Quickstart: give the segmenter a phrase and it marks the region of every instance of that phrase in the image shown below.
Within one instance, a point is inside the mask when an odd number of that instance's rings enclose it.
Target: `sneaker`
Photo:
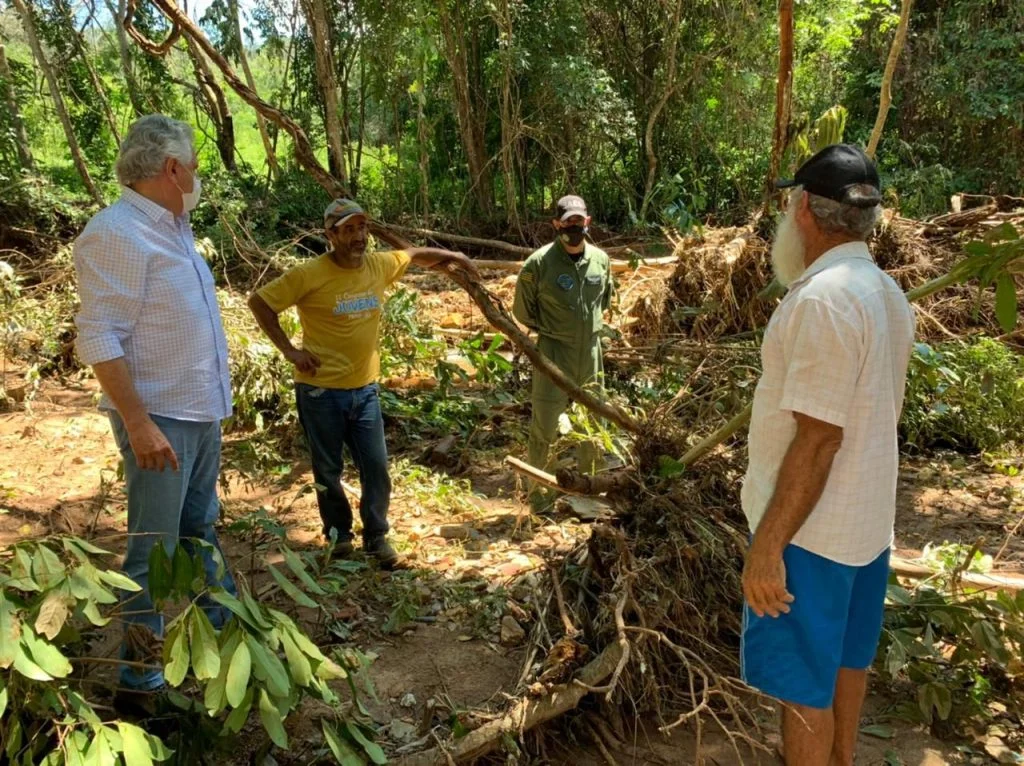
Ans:
[[[392,569],[398,564],[400,559],[399,555],[384,536],[371,540],[367,540],[364,544],[364,552],[369,556],[375,558],[380,566],[385,569]]]

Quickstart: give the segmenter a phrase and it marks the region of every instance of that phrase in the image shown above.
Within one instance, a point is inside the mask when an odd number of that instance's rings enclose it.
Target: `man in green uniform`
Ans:
[[[577,385],[600,384],[603,370],[600,334],[603,327],[603,313],[609,306],[613,290],[607,253],[585,240],[590,220],[583,198],[570,195],[559,199],[552,223],[556,231],[555,241],[533,253],[525,262],[516,285],[513,314],[522,324],[537,332],[539,349]],[[547,377],[535,370],[532,391],[532,416],[529,439],[529,462],[537,468],[547,469],[549,448],[557,435],[559,418],[568,406],[568,396]],[[537,487],[530,494],[531,505],[535,511],[546,511],[554,500]],[[594,463],[591,459],[579,461],[583,470],[591,470]]]

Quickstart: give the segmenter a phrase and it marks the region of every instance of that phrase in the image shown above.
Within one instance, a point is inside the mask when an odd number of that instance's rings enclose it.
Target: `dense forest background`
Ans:
[[[379,217],[535,241],[526,223],[543,219],[554,198],[569,190],[584,195],[601,227],[619,231],[743,221],[761,199],[771,151],[779,41],[776,4],[762,0],[729,2],[514,0],[407,2],[383,0],[217,0],[189,14],[261,98],[293,117],[307,133],[320,161]],[[194,42],[183,36],[162,59],[143,51],[115,20],[125,17],[126,0],[12,0],[0,14],[0,204],[10,221],[35,231],[65,226],[92,202],[111,201],[118,195],[112,169],[119,137],[136,115],[160,110],[197,125],[206,200],[195,223],[215,241],[244,231],[273,242],[315,223],[328,195],[296,164],[291,138],[244,103]],[[1024,8],[1019,0],[919,0],[911,10],[908,38],[894,74],[892,110],[877,153],[891,203],[912,218],[946,211],[953,192],[997,194],[1019,192],[1024,164]],[[845,139],[866,144],[877,113],[881,80],[900,11],[899,3],[876,0],[817,0],[796,3],[790,144],[833,105],[846,108]],[[154,41],[165,38],[169,27],[157,8],[142,3],[135,14],[136,27]],[[83,160],[76,165],[69,129]]]

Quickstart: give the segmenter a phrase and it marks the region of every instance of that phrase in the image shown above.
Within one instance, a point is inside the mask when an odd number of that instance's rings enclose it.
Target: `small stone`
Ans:
[[[503,646],[518,646],[525,640],[526,636],[525,631],[511,615],[507,615],[502,618],[501,624],[500,641]]]
[[[437,534],[444,539],[457,540],[466,540],[472,538],[472,530],[465,525],[459,524],[447,524],[439,526]]]
[[[411,692],[407,692],[406,694],[402,696],[400,703],[401,706],[407,708],[415,708],[417,704],[416,697]]]
[[[417,730],[416,726],[400,719],[394,719],[387,728],[389,736],[391,740],[399,743],[407,743],[412,741],[416,738]]]

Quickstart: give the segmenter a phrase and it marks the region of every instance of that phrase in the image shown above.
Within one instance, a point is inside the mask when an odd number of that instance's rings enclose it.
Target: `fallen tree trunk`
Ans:
[[[519,348],[532,363],[536,371],[545,375],[573,400],[634,435],[642,432],[642,424],[625,410],[597,394],[576,385],[552,362],[545,356],[508,313],[500,299],[493,295],[474,277],[458,268],[447,268],[446,273],[469,294],[491,325],[501,332]]]
[[[1024,591],[1024,577],[1012,577],[996,574],[987,574],[964,572],[956,576],[956,581],[961,585],[965,585],[974,588],[998,590],[1010,590],[1016,592]],[[923,565],[914,563],[898,557],[892,557],[890,564],[890,570],[900,576],[916,580],[927,579],[939,576],[939,573]]]
[[[599,655],[581,670],[572,682],[552,688],[544,697],[522,699],[506,715],[471,732],[461,739],[450,750],[440,746],[408,756],[399,761],[399,766],[443,766],[479,758],[493,751],[500,744],[505,734],[516,738],[536,726],[559,716],[576,707],[585,696],[614,672],[623,654],[623,649],[617,642],[610,645]]]
[[[619,260],[610,260],[610,270],[614,273],[621,273],[648,268],[654,268],[676,264],[679,260],[678,256],[667,256],[651,259],[638,259],[635,268],[631,262]],[[506,271],[513,273],[521,271],[524,261],[473,259],[474,264],[480,269],[488,269]]]
[[[468,245],[485,249],[498,250],[525,257],[529,256],[534,250],[530,248],[516,245],[498,240],[492,240],[453,234],[425,229],[391,225],[388,227],[401,234],[426,238],[463,245]]]

